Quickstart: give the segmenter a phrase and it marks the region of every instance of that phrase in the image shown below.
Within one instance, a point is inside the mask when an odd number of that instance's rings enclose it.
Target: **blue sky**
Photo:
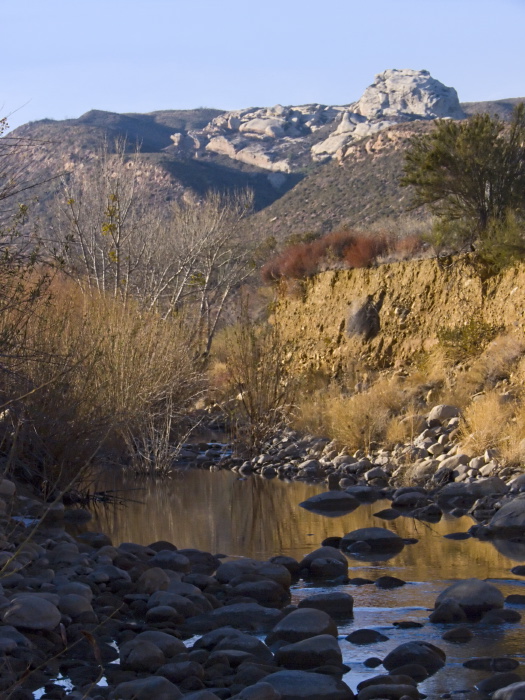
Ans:
[[[3,56],[0,69],[0,116],[8,115],[11,128],[35,119],[76,117],[93,108],[119,112],[140,112],[208,106],[227,109],[313,102],[341,105],[357,99],[376,74],[388,68],[424,68],[444,84],[455,87],[462,102],[525,96],[525,0],[356,0],[63,0],[3,0],[0,16]]]

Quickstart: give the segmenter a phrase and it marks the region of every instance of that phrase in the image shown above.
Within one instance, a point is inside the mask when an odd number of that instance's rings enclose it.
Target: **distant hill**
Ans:
[[[459,103],[454,91],[431,78],[426,71],[384,71],[358,102],[343,106],[304,105],[297,107],[252,108],[230,112],[207,108],[122,114],[92,110],[77,119],[35,121],[19,127],[0,140],[0,176],[15,179],[23,189],[37,183],[43,183],[23,192],[20,198],[33,200],[32,213],[44,228],[49,220],[49,205],[59,185],[59,178],[88,160],[107,139],[109,145],[117,139],[126,139],[129,150],[141,147],[141,156],[158,176],[154,178],[165,202],[179,198],[186,192],[202,197],[208,190],[231,191],[249,187],[255,192],[255,213],[249,222],[250,231],[261,240],[271,236],[283,241],[293,234],[310,232],[323,233],[341,225],[366,226],[385,219],[395,223],[410,210],[410,193],[399,187],[404,150],[410,137],[431,128],[433,118],[449,112],[457,118],[484,111],[508,119],[514,106],[525,98],[511,98],[487,102]],[[429,87],[427,97],[414,89],[407,98],[406,91],[414,82]],[[389,88],[389,105],[377,103],[377,91]]]

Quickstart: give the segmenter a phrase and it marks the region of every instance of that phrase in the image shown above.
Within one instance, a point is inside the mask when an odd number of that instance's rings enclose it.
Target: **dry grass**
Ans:
[[[321,390],[312,395],[303,396],[299,403],[298,417],[295,424],[298,428],[319,434],[324,434],[353,450],[359,449],[370,450],[373,444],[392,444],[412,435],[415,430],[416,419],[411,419],[415,414],[416,396],[417,392],[412,386],[406,387],[402,379],[394,376],[381,376],[364,391],[350,395],[343,395],[336,386],[328,390]]]
[[[144,312],[132,300],[125,303],[98,293],[84,294],[73,282],[58,280],[51,286],[49,299],[37,305],[20,340],[19,352],[13,347],[15,372],[10,372],[9,361],[4,368],[4,402],[8,403],[10,419],[17,437],[16,444],[4,434],[11,466],[32,465],[35,481],[59,487],[81,472],[106,445],[122,449],[129,434],[140,434],[141,426],[148,422],[164,419],[167,404],[174,406],[174,427],[182,418],[184,411],[201,389],[201,382],[195,373],[184,333],[177,323],[163,320],[155,312]]]
[[[460,431],[462,439],[462,448],[473,456],[482,455],[487,448],[502,449],[508,441],[509,425],[516,407],[513,403],[504,401],[499,393],[495,391],[491,391],[482,396],[476,397],[464,411]]]

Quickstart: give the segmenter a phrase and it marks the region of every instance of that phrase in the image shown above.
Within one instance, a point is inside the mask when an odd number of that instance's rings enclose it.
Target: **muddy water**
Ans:
[[[116,490],[131,501],[117,508],[98,508],[88,529],[107,532],[115,544],[128,541],[146,544],[159,540],[171,541],[180,548],[191,547],[222,554],[266,559],[277,554],[286,554],[298,559],[314,549],[328,536],[340,536],[360,527],[383,526],[406,538],[419,540],[387,561],[373,562],[349,558],[349,577],[377,578],[388,573],[409,582],[405,586],[387,592],[371,585],[338,587],[354,596],[355,612],[354,620],[339,627],[341,645],[345,661],[352,669],[345,679],[354,690],[359,681],[381,672],[382,666],[372,672],[362,663],[371,656],[382,657],[401,642],[418,639],[430,641],[443,649],[448,656],[445,668],[418,687],[430,697],[462,691],[459,697],[478,698],[472,686],[489,674],[463,669],[462,662],[473,656],[512,655],[525,663],[525,647],[522,623],[495,626],[471,625],[475,638],[466,645],[453,644],[440,639],[447,626],[428,624],[428,615],[436,597],[449,583],[457,579],[473,577],[492,580],[504,593],[525,593],[525,582],[509,572],[516,562],[525,561],[525,551],[508,544],[497,544],[470,539],[458,541],[445,538],[446,534],[465,531],[473,524],[471,519],[446,516],[437,524],[426,524],[404,516],[388,523],[373,515],[391,504],[384,502],[361,506],[351,514],[331,519],[299,508],[299,502],[327,489],[323,484],[311,485],[299,482],[266,481],[258,477],[243,479],[228,471],[211,472],[190,469],[164,481],[138,480],[115,473],[106,479],[103,488]],[[378,629],[388,637],[388,641],[364,647],[354,646],[344,639],[349,632],[364,627]],[[292,591],[295,600],[323,589],[300,582]],[[400,620],[411,620],[425,623],[421,629],[398,630],[392,623]]]

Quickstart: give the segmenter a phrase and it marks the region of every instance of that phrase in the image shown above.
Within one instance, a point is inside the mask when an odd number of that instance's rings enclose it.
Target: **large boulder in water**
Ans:
[[[504,603],[504,595],[493,585],[475,578],[456,582],[444,590],[437,598],[435,602],[435,607],[437,607],[446,601],[451,600],[457,603],[463,609],[468,619],[479,619],[486,611],[503,607]]]
[[[502,538],[521,536],[525,535],[525,493],[518,496],[508,503],[502,506],[494,515],[488,523],[489,532],[495,537]]]
[[[312,672],[293,670],[284,670],[269,675],[264,678],[264,682],[269,684],[281,694],[282,700],[304,700],[314,698],[318,700],[351,700],[355,697],[352,691],[343,681],[328,675]]]
[[[437,647],[427,642],[417,641],[402,644],[395,648],[387,655],[383,661],[383,666],[389,671],[411,664],[417,664],[421,666],[431,675],[435,673],[445,665],[446,657],[445,653]]]
[[[359,528],[347,534],[342,538],[340,547],[343,551],[347,549],[358,542],[364,542],[368,544],[373,552],[397,552],[402,550],[404,546],[404,542],[402,538],[395,533],[384,528],[377,527]]]
[[[494,700],[525,700],[525,682],[521,681],[519,682],[513,683],[497,690],[493,693],[492,698]]]
[[[302,670],[313,669],[324,665],[337,666],[342,666],[342,653],[336,638],[329,634],[327,635],[320,635],[303,640],[299,642],[283,646],[278,649],[275,656],[278,665],[289,669]]]
[[[293,611],[276,624],[269,634],[266,640],[266,644],[272,644],[278,641],[293,643],[316,636],[329,634],[336,638],[338,634],[337,626],[331,617],[323,611],[311,608],[304,608]]]
[[[335,517],[352,512],[360,505],[360,501],[350,494],[343,491],[328,491],[314,496],[299,504],[302,507],[309,511],[331,517]]]

